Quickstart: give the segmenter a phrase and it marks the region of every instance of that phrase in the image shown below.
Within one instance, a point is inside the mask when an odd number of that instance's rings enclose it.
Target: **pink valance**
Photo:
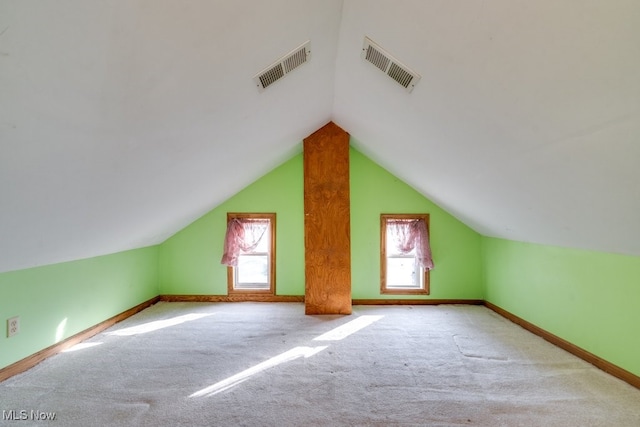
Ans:
[[[237,266],[238,259],[240,251],[249,252],[257,247],[265,233],[269,224],[269,219],[238,218],[232,218],[228,223],[224,244],[224,252],[220,263],[229,266]]]
[[[419,265],[427,270],[432,270],[434,267],[426,223],[423,219],[391,219],[387,221],[387,232],[395,249],[402,254],[407,254],[415,249],[416,253],[416,257]]]

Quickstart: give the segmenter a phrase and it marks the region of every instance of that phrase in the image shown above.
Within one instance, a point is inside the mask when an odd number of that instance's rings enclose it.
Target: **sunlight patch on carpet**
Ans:
[[[107,335],[116,336],[129,336],[147,333],[161,329],[206,317],[215,314],[213,313],[193,313],[185,315],[179,316],[168,319],[150,322],[135,326],[118,330],[113,332],[106,333]]]
[[[312,340],[319,341],[336,341],[341,340],[354,333],[366,327],[379,320],[385,316],[379,315],[362,315],[355,319],[315,338]]]
[[[299,346],[252,367],[228,378],[194,393],[189,396],[190,398],[199,397],[212,396],[240,384],[254,375],[281,364],[302,357],[307,358],[312,356],[327,348],[328,346],[309,347],[305,346]],[[385,316],[379,315],[363,315],[347,323],[337,327],[313,339],[315,341],[336,341],[341,340],[366,327],[379,320]]]
[[[320,346],[316,347],[296,347],[288,351],[259,364],[217,383],[203,389],[190,395],[189,398],[211,396],[231,388],[241,383],[254,375],[281,364],[302,357],[307,358],[312,356],[327,348],[329,346]]]

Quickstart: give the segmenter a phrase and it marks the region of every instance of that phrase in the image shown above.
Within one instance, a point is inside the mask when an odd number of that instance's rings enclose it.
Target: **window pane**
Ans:
[[[258,245],[252,252],[255,253],[266,253],[269,251],[270,243],[270,237],[269,228],[267,225],[267,229],[265,231],[263,236]]]
[[[416,265],[415,258],[393,257],[387,257],[387,269],[386,288],[403,288],[420,289],[421,287],[420,272],[421,269]]]
[[[387,245],[386,252],[388,256],[405,256],[403,255],[415,256],[416,251],[414,247],[410,252],[404,253],[404,254],[399,251],[396,244],[394,244],[391,238],[387,238]]]
[[[242,254],[265,253],[269,252],[270,244],[270,231],[269,226],[265,226],[266,228],[263,235],[258,244],[252,251],[246,252],[242,250],[239,252]]]
[[[387,256],[398,256],[409,255],[413,256],[416,252],[415,247],[409,252],[401,253],[398,247],[403,241],[403,235],[406,240],[406,234],[403,233],[409,233],[408,229],[402,231],[404,225],[409,226],[408,221],[406,224],[402,223],[394,222],[394,224],[387,223],[386,230],[386,248],[385,248]]]
[[[269,288],[269,271],[268,254],[262,255],[240,255],[238,259],[238,265],[236,269],[236,288],[245,288],[256,289]]]

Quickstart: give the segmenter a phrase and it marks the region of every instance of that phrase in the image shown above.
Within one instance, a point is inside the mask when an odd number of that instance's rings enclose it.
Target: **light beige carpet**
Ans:
[[[0,383],[0,425],[119,426],[561,426],[640,426],[640,391],[557,348],[481,306],[356,306],[352,316],[304,316],[304,305],[293,303],[159,303],[64,353],[54,356],[27,372]],[[33,419],[48,413],[55,413],[55,421]]]

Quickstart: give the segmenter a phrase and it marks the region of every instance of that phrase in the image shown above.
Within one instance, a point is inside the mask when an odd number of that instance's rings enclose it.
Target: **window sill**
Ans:
[[[380,294],[387,295],[428,295],[430,294],[429,290],[425,289],[382,289]]]

